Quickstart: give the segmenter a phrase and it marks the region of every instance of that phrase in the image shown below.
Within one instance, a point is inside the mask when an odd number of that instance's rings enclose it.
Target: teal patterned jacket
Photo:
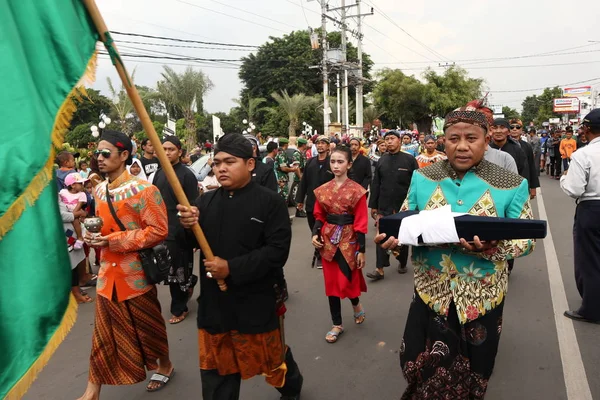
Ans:
[[[509,240],[499,242],[498,246],[482,253],[470,253],[457,245],[413,247],[412,262],[415,269],[415,289],[424,302],[436,313],[447,316],[450,303],[454,301],[461,324],[478,319],[503,302],[507,290],[508,282],[507,260],[527,255],[534,249],[535,240]],[[450,205],[453,212],[461,212],[481,216],[533,219],[529,198],[528,182],[519,176],[485,160],[467,172],[460,180],[447,160],[414,171],[408,195],[400,210],[429,210]]]

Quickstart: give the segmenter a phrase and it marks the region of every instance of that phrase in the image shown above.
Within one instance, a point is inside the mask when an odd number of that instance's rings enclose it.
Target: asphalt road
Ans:
[[[533,254],[517,260],[510,282],[504,313],[504,326],[494,372],[489,384],[487,399],[584,400],[587,383],[594,398],[600,399],[600,346],[596,345],[600,334],[600,326],[568,322],[563,324],[562,310],[555,315],[550,287],[562,288],[561,276],[569,305],[577,309],[580,300],[574,284],[572,253],[572,224],[575,204],[563,194],[556,181],[547,179],[545,175],[541,179],[545,208],[547,212],[560,273],[550,282],[547,264],[545,246],[553,246],[548,240],[539,241]],[[366,322],[359,326],[354,324],[349,300],[343,303],[346,332],[336,344],[329,344],[323,339],[331,324],[321,271],[310,267],[312,253],[306,219],[296,219],[293,225],[293,246],[285,269],[290,295],[287,305],[286,338],[304,375],[303,400],[345,399],[350,400],[377,399],[398,399],[406,385],[399,366],[398,351],[413,290],[412,274],[399,275],[394,268],[388,269],[384,280],[368,284],[368,292],[361,298],[367,314]],[[94,303],[81,306],[77,323],[24,399],[75,399],[85,390],[92,331]],[[167,326],[172,359],[177,372],[173,380],[159,393],[149,394],[144,389],[144,384],[122,387],[103,387],[102,399],[129,400],[154,398],[167,399],[202,399],[198,363],[195,318],[196,302],[190,302],[192,316],[179,325]],[[278,393],[259,376],[242,383],[242,399],[263,400],[279,399]],[[159,287],[164,319],[168,318],[169,293],[167,287]],[[570,360],[578,358],[580,353],[587,377],[582,370],[565,378],[565,371],[578,371]],[[367,270],[373,268],[375,260],[374,244],[370,241],[367,247]],[[557,329],[557,319],[561,326],[574,327],[576,340],[564,335],[564,329]],[[565,343],[579,346],[579,353],[570,347],[559,348],[559,337]],[[539,216],[539,205],[534,201],[535,213]],[[567,386],[571,387],[571,395],[567,396]]]

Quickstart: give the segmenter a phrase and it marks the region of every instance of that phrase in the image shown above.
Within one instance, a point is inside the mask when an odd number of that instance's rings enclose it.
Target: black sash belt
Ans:
[[[347,225],[352,225],[354,222],[354,215],[350,214],[328,214],[326,218],[327,222],[331,224],[342,226]]]

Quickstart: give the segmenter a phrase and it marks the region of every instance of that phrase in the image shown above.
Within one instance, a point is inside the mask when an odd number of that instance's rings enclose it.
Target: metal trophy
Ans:
[[[100,232],[103,225],[103,219],[100,217],[87,217],[89,218],[85,218],[83,223],[86,230],[92,234],[92,238],[95,240],[96,238],[100,236]]]

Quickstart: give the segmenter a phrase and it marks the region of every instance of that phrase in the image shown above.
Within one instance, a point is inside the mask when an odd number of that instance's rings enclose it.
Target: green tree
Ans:
[[[525,124],[529,124],[529,122],[534,121],[537,117],[540,107],[539,100],[535,94],[531,96],[527,96],[522,103],[522,120]]]
[[[244,119],[254,122],[258,116],[258,112],[262,110],[260,106],[266,102],[266,99],[262,97],[256,98],[252,98],[248,96],[242,99],[232,99],[236,103],[243,113]]]
[[[197,71],[189,66],[181,75],[168,66],[163,66],[164,70],[161,75],[163,79],[157,83],[157,97],[164,103],[166,110],[175,110],[179,112],[185,121],[185,128],[181,133],[186,143],[187,148],[191,149],[195,147],[197,143],[197,135],[196,112],[202,113],[203,107],[203,96],[214,86],[209,78],[201,71]],[[180,136],[178,125],[178,136]]]
[[[502,109],[502,113],[506,119],[521,119],[521,116],[517,110],[509,107],[507,106],[503,106]]]
[[[444,117],[449,112],[468,103],[469,101],[477,99],[481,97],[481,91],[483,80],[479,79],[470,78],[466,70],[458,67],[451,67],[444,72],[441,76],[431,69],[428,69],[423,75],[427,85],[426,98],[430,113],[434,116]]]
[[[243,58],[239,76],[245,86],[241,94],[241,98],[265,98],[267,107],[275,106],[276,102],[271,96],[272,92],[279,93],[285,89],[290,93],[303,93],[307,96],[322,94],[323,86],[323,79],[321,70],[308,67],[321,64],[323,49],[312,50],[310,43],[310,33],[306,30],[292,32],[279,38],[273,37],[259,48],[257,52]],[[363,75],[367,80],[371,79],[372,60],[368,54],[363,53]],[[332,32],[327,35],[330,48],[341,48],[341,36],[339,32]],[[357,62],[357,48],[348,42],[347,61],[352,62]],[[263,110],[253,122],[262,127],[272,115]],[[367,83],[364,88],[365,95],[372,91],[372,83]],[[354,95],[354,88],[350,86],[349,95],[352,99]],[[335,80],[335,72],[331,71],[330,81]],[[322,127],[322,121],[314,127]]]
[[[296,94],[290,97],[286,89],[279,94],[274,92],[271,96],[277,102],[279,106],[286,114],[289,122],[288,131],[288,136],[296,136],[296,131],[299,126],[299,119],[302,112],[315,104],[315,98],[307,96],[303,94]]]
[[[522,117],[523,123],[527,125],[532,122],[537,125],[540,125],[551,118],[556,118],[562,116],[553,112],[554,99],[562,97],[562,91],[558,86],[553,88],[545,88],[541,95],[537,95],[527,96],[522,103],[523,110]]]
[[[118,90],[114,86],[110,77],[107,77],[108,88],[112,98],[112,110],[117,118],[120,130],[127,134],[131,134],[132,127],[130,125],[127,120],[133,114],[134,110],[133,104],[129,98],[127,93],[123,84],[122,83]],[[135,68],[131,74],[131,80],[133,81],[135,77]]]
[[[71,121],[71,126],[75,127],[82,124],[93,123],[97,123],[99,120],[100,113],[109,113],[112,107],[110,99],[105,96],[101,95],[99,91],[90,88],[86,88],[86,96],[74,97],[74,101],[77,107],[75,112]]]
[[[93,137],[90,128],[92,124],[93,123],[86,123],[75,126],[72,130],[68,131],[65,137],[65,141],[71,145],[75,148],[87,148],[89,143],[96,142],[97,139]]]

